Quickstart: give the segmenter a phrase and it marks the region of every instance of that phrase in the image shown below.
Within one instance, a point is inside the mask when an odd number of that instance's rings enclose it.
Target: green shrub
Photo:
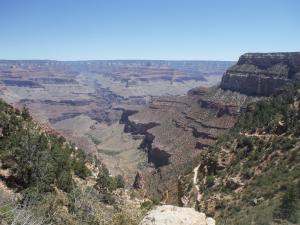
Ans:
[[[208,187],[212,187],[213,186],[215,182],[213,181],[215,180],[214,176],[207,176],[206,179],[206,186]]]
[[[116,187],[117,188],[124,188],[125,186],[125,182],[124,178],[120,175],[118,175],[115,177]]]
[[[141,203],[141,207],[147,210],[148,210],[152,209],[154,205],[152,201],[145,201]]]

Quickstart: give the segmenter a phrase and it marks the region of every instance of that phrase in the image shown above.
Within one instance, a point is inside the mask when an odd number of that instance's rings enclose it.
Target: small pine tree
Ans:
[[[25,106],[24,105],[21,112],[21,116],[26,120],[31,119],[31,114],[30,116],[29,109]]]
[[[99,173],[98,172],[97,181],[97,189],[98,189],[100,193],[107,193],[109,189],[111,182],[111,178],[109,177],[109,173],[106,167],[102,166],[102,167]]]
[[[125,186],[125,182],[124,178],[120,175],[118,175],[115,177],[116,187],[117,188],[124,188]]]

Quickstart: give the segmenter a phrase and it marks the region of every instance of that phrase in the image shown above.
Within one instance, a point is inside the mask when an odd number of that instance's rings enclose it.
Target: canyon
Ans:
[[[139,149],[145,141],[140,133],[133,134],[126,132],[129,125],[124,123],[127,114],[141,110],[149,104],[162,96],[181,96],[186,94],[189,90],[198,86],[210,87],[217,84],[221,79],[223,73],[234,62],[202,61],[125,61],[73,61],[33,60],[0,60],[0,97],[9,103],[20,108],[25,105],[36,120],[44,127],[63,136],[80,148],[104,161],[113,175],[122,174],[128,182],[128,186],[132,184],[136,171],[141,168],[148,167],[148,161],[147,154]]]
[[[263,224],[299,221],[298,215],[294,213],[300,198],[299,191],[299,123],[300,53],[248,53],[241,56],[236,64],[225,70],[233,62],[99,61],[74,62],[40,61],[0,61],[1,97],[18,108],[16,109],[2,102],[3,130],[4,141],[13,121],[21,119],[31,124],[31,130],[42,136],[49,132],[66,137],[73,152],[68,152],[68,144],[63,137],[46,135],[53,141],[60,144],[69,157],[74,172],[68,171],[72,180],[72,173],[83,188],[89,186],[83,182],[91,182],[104,203],[109,204],[124,198],[134,202],[135,210],[148,210],[155,205],[162,204],[148,213],[141,224],[179,223],[192,218],[204,224],[222,223],[229,224],[249,224],[256,220]],[[49,150],[49,154],[55,154],[50,143],[42,142]],[[187,211],[192,212],[191,216],[183,215],[178,211]],[[78,147],[85,149],[87,156],[78,152]],[[31,117],[24,106],[26,105],[36,122],[31,121]],[[26,127],[16,126],[15,129],[23,129],[26,138]],[[52,180],[62,186],[63,179]],[[5,118],[10,118],[10,123],[5,125]],[[126,182],[125,187],[122,178],[116,175],[122,175]],[[186,208],[178,208],[168,204],[182,206]],[[59,154],[54,156],[60,160]]]
[[[177,200],[177,177],[190,169],[204,150],[215,143],[218,138],[235,124],[239,115],[247,105],[271,94],[277,89],[295,80],[299,75],[299,53],[275,53],[261,54],[249,53],[241,56],[238,63],[210,61],[83,61],[65,62],[45,60],[29,61],[0,61],[1,97],[8,102],[20,107],[26,105],[32,114],[40,123],[64,136],[70,141],[103,161],[107,166],[111,174],[124,176],[129,186],[134,182],[136,174],[145,178],[145,191],[148,195],[160,198],[167,193],[173,193],[167,199],[171,203]]]
[[[273,93],[276,89],[293,81],[299,76],[299,53],[281,53],[261,54],[249,53],[241,56],[237,63],[212,61],[82,61],[64,62],[47,60],[23,61],[0,61],[0,94],[3,99],[19,107],[26,105],[32,114],[43,126],[48,127],[104,162],[112,175],[122,174],[130,187],[133,183],[136,174],[145,178],[145,191],[148,195],[160,198],[167,193],[173,193],[167,199],[171,203],[177,200],[177,177],[188,171],[203,150],[214,144],[219,136],[235,125],[239,115],[247,105]]]

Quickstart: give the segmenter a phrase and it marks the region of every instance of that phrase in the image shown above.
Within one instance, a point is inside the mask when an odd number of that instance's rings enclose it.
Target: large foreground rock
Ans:
[[[203,213],[198,212],[195,210],[191,208],[186,208],[178,207],[170,205],[162,205],[164,206],[159,206],[156,208],[150,211],[145,217],[140,224],[141,225],[215,225],[215,221],[211,218],[207,218],[205,214]]]

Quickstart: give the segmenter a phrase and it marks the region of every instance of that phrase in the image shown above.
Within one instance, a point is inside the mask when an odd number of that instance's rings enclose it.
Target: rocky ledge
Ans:
[[[288,84],[292,81],[300,77],[300,52],[294,53],[249,53],[242,55],[236,65],[233,66],[226,71],[222,79],[221,85],[220,87],[224,90],[236,91],[247,95],[258,96],[270,96],[276,90]]]
[[[141,225],[215,225],[215,220],[209,217],[208,217],[203,213],[198,212],[191,208],[183,208],[170,205],[162,205],[164,206],[159,206],[156,208],[150,211],[145,217],[140,224]]]

